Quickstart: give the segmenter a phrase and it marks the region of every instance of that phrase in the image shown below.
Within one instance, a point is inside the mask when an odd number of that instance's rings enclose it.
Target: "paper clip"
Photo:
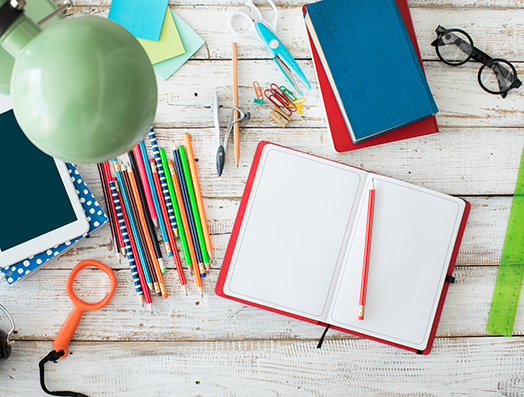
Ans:
[[[298,109],[297,114],[302,114],[302,107],[305,101],[305,98],[301,97],[293,101],[293,102],[297,108]]]
[[[292,101],[295,102],[297,99],[297,97],[289,90],[284,86],[280,86],[280,90]]]
[[[261,106],[263,103],[263,97],[261,89],[258,82],[256,81],[253,82],[253,86],[256,96],[256,97],[254,100],[255,103],[259,103]]]
[[[272,83],[269,89],[264,90],[264,94],[275,106],[283,108],[287,110],[289,116],[291,116],[293,112],[297,110],[296,106],[294,104],[280,89],[276,84]]]

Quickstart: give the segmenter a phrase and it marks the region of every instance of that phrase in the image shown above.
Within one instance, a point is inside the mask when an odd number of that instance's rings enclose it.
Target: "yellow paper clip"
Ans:
[[[254,100],[255,103],[259,103],[261,106],[263,103],[263,97],[261,89],[258,82],[256,81],[253,82],[253,86],[256,96],[256,97]]]
[[[302,114],[302,107],[305,101],[305,98],[301,97],[293,101],[293,102],[297,108],[298,109],[297,114]]]

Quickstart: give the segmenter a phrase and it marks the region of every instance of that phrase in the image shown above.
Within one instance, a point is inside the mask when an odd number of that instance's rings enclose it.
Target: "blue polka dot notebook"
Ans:
[[[4,268],[0,267],[0,276],[3,275],[7,283],[11,285],[29,275],[33,273],[51,260],[64,252],[96,230],[109,220],[106,215],[80,175],[77,169],[72,164],[66,163],[70,176],[80,200],[89,223],[89,229],[86,234],[73,239],[40,253],[32,256],[24,260]]]

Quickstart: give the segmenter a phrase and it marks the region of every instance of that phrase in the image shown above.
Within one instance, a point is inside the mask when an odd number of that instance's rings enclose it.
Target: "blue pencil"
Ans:
[[[179,182],[180,187],[182,194],[188,220],[188,222],[198,263],[200,267],[201,277],[205,277],[205,272],[203,268],[203,260],[201,252],[193,214],[191,208],[190,201],[184,176],[181,163],[180,155],[177,150],[173,150],[175,168]]]
[[[147,177],[150,190],[152,196],[155,209],[157,213],[157,218],[162,237],[168,256],[172,256],[173,255],[171,251],[172,249],[170,246],[166,228],[162,215],[161,209],[152,174],[151,169],[149,165],[149,160],[146,149],[144,141],[141,141],[139,145],[140,150],[142,155],[144,166],[146,170]]]
[[[120,189],[128,217],[129,222],[132,230],[135,242],[141,263],[145,278],[150,290],[154,292],[152,280],[147,266],[147,262],[143,252],[142,244],[141,244],[137,228],[133,214],[132,209],[121,173],[120,166],[118,163],[117,159],[113,159],[113,166],[115,170],[119,184]]]
[[[135,262],[128,235],[127,230],[124,219],[120,202],[117,191],[116,185],[114,181],[109,181],[109,184],[113,200],[115,206],[118,223],[120,228],[131,272],[132,277],[136,292],[140,300],[142,305],[144,305],[144,294]]]
[[[175,236],[178,236],[177,229],[176,221],[172,204],[164,172],[159,151],[157,143],[155,134],[153,128],[150,128],[149,136],[157,170],[161,185],[164,198],[168,212],[169,220],[173,229]]]

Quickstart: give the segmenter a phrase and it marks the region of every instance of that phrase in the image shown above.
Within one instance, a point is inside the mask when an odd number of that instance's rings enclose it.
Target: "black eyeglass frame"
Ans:
[[[478,82],[482,89],[489,93],[497,95],[500,94],[504,99],[511,89],[520,87],[522,83],[517,76],[517,72],[513,64],[508,61],[501,58],[493,58],[481,50],[474,46],[471,36],[463,30],[455,28],[451,29],[447,29],[439,25],[435,31],[437,34],[437,39],[430,44],[435,47],[436,52],[439,59],[446,64],[452,66],[459,66],[464,64],[471,59],[482,64],[479,70],[477,77]],[[439,42],[445,34],[451,33],[453,32],[458,32],[464,35],[469,41],[471,48],[471,52],[463,61],[455,63],[447,61],[440,53],[439,48]],[[483,83],[481,77],[483,70],[487,67],[492,68],[492,65],[498,62],[502,62],[510,67],[512,74],[513,72],[514,79],[508,88],[497,91],[489,90]]]

